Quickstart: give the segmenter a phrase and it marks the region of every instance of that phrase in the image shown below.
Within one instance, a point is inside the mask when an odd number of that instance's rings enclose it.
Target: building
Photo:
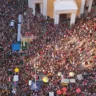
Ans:
[[[70,19],[71,17],[70,22],[71,25],[75,23],[75,19],[77,15],[78,16],[80,17],[84,12],[85,7],[88,7],[88,12],[92,11],[91,10],[91,8],[93,0],[28,0],[29,9],[30,8],[34,9],[33,10],[33,14],[35,15],[36,11],[36,7],[40,6],[39,7],[40,9],[40,13],[47,17],[48,16],[52,18],[54,18],[54,24],[58,24],[59,22],[60,13],[61,14],[71,14]]]

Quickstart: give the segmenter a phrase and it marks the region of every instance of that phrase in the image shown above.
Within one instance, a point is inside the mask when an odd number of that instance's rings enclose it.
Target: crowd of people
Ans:
[[[0,47],[1,51],[0,49],[1,54],[0,52],[0,59],[2,64],[2,57],[3,59],[5,54],[6,55],[9,50],[10,53],[11,49],[10,51],[10,45],[14,42],[16,42],[17,34],[17,28],[18,18],[18,14],[22,13],[22,8],[21,10],[22,5],[19,4],[19,0],[15,1],[16,0],[6,0],[8,1],[4,0],[1,0],[0,7],[1,5],[0,10],[0,22],[1,20],[0,27],[0,38],[1,42],[0,43]],[[14,20],[14,28],[11,28],[10,24],[11,20]],[[25,10],[24,8],[23,10]]]
[[[2,0],[0,10],[0,22],[1,20],[0,27],[0,40],[1,38],[0,47],[0,95],[3,96],[49,96],[48,93],[50,92],[54,92],[56,96],[96,96],[96,14],[90,13],[92,14],[84,14],[80,17],[82,18],[77,18],[76,23],[76,24],[70,27],[69,24],[70,23],[68,18],[64,19],[62,15],[59,25],[54,25],[53,19],[49,18],[49,16],[46,20],[40,13],[37,13],[36,16],[33,16],[32,11],[33,10],[29,9],[25,12],[24,13],[23,18],[22,31],[22,35],[25,35],[27,31],[29,35],[32,35],[38,37],[33,40],[33,41],[29,43],[28,48],[27,50],[21,50],[18,52],[12,52],[11,47],[11,43],[16,42],[17,34],[17,27],[16,25],[13,29],[9,25],[11,19],[15,19],[15,24],[17,24],[17,20],[18,14],[22,12],[22,6],[17,6],[20,4],[16,1],[12,0],[7,0],[9,1]],[[35,80],[39,81],[40,79],[42,82],[42,76],[47,76],[49,80],[49,82],[45,83],[43,83],[41,89],[38,91],[32,91],[29,86],[28,84],[29,80]],[[16,88],[16,93],[13,92],[13,85],[17,82],[13,82],[13,76],[17,74],[19,76],[19,80],[17,85]],[[73,79],[77,80],[76,81],[75,83],[62,84],[61,81],[62,78]],[[18,67],[20,71],[19,73],[14,72],[14,68]],[[78,80],[77,75],[81,74],[83,78],[82,80]],[[74,72],[75,75],[72,77],[68,76],[70,72]],[[61,90],[63,87],[67,89],[66,93]],[[79,93],[75,92],[78,87],[81,91]],[[60,94],[56,93],[58,89],[62,93]],[[59,76],[58,73],[62,73]]]

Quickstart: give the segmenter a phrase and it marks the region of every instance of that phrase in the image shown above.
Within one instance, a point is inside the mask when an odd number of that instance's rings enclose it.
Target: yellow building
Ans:
[[[88,12],[90,12],[93,0],[28,0],[29,9],[30,8],[34,9],[33,10],[33,12],[34,16],[36,12],[36,8],[38,4],[40,8],[40,11],[43,15],[47,17],[48,16],[52,18],[54,18],[54,21],[57,17],[60,18],[56,15],[55,17],[55,14],[61,14],[61,10],[63,13],[62,14],[70,13],[74,13],[75,12],[77,16],[79,16],[84,13],[84,8],[86,4],[88,7]],[[73,6],[71,3],[73,2],[75,7],[74,8],[75,8],[74,11],[72,5]],[[71,10],[67,10],[67,6],[68,7],[72,8],[72,10],[70,9]],[[74,19],[71,23],[73,22],[74,24],[75,20]],[[75,14],[73,17],[75,18]],[[65,5],[66,7],[64,10]],[[57,11],[58,9],[58,13]],[[57,20],[56,22],[58,22]],[[67,3],[68,2],[70,3]]]

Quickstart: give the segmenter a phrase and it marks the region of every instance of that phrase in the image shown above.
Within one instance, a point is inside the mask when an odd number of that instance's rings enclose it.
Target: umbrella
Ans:
[[[62,91],[61,90],[57,90],[57,94],[60,95],[62,94]]]
[[[74,77],[75,73],[74,72],[70,72],[69,75],[70,77]]]
[[[58,76],[61,76],[63,74],[60,72],[58,72]]]
[[[44,76],[46,77],[43,77],[43,81],[44,83],[48,83],[49,81],[48,77]]]
[[[81,89],[79,88],[77,88],[76,90],[76,94],[77,92],[78,94],[81,93]]]
[[[14,70],[17,74],[19,72],[19,68],[15,68]]]
[[[64,86],[61,90],[64,92],[68,91],[67,90],[66,86],[65,88]]]

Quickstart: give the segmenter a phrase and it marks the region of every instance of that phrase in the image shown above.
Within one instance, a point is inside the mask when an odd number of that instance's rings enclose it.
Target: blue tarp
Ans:
[[[39,91],[40,90],[42,85],[42,81],[36,81],[36,85],[35,82],[32,82],[32,85],[30,87],[31,90],[34,90]]]
[[[19,51],[20,49],[20,44],[12,44],[12,51]]]

